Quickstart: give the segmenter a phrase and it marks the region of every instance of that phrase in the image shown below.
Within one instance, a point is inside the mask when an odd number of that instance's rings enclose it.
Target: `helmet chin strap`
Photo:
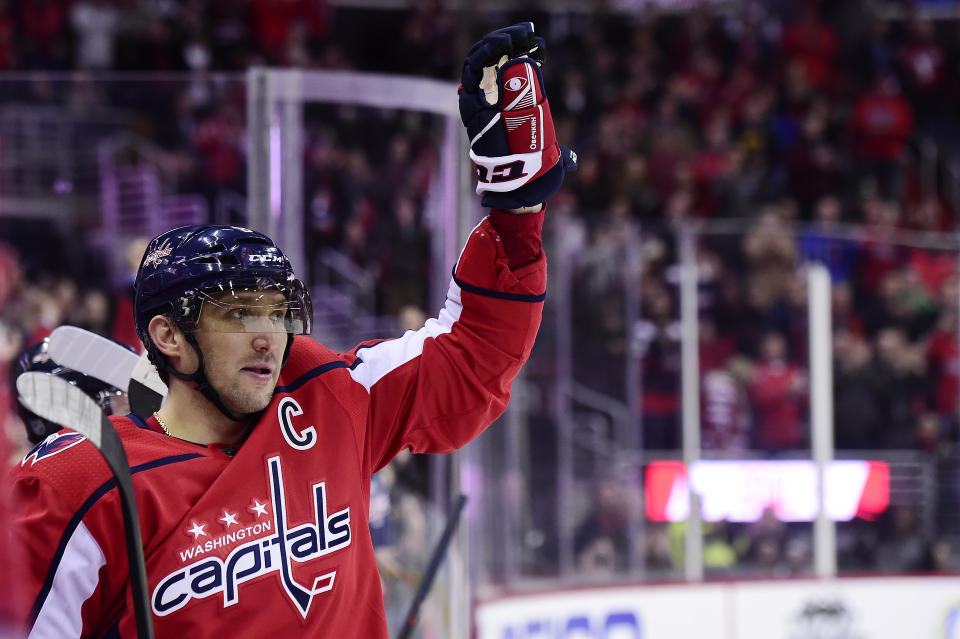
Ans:
[[[187,341],[191,345],[198,357],[198,368],[194,373],[186,374],[179,372],[172,365],[167,367],[168,372],[181,380],[196,383],[199,391],[225,416],[232,421],[240,422],[242,418],[235,415],[225,406],[219,394],[210,383],[205,373],[205,360],[201,349],[194,336],[187,332],[183,334]]]
[[[198,369],[193,373],[185,374],[178,371],[167,362],[167,371],[174,376],[184,381],[197,383],[197,389],[225,416],[232,421],[242,421],[241,417],[235,416],[224,404],[219,394],[210,383],[205,373],[205,362],[203,353],[193,333],[185,332],[184,336],[197,355],[198,359]],[[281,363],[281,367],[286,364],[294,340],[292,334],[287,334],[287,341]]]

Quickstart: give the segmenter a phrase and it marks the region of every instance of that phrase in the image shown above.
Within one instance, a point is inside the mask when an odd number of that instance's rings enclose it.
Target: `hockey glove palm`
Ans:
[[[459,93],[459,109],[470,140],[470,157],[476,166],[478,178],[477,193],[482,195],[482,204],[487,207],[510,209],[534,206],[544,201],[560,187],[565,171],[576,168],[577,158],[574,152],[558,144],[540,69],[546,51],[543,39],[535,36],[532,23],[526,22],[491,32],[471,48],[464,64]]]

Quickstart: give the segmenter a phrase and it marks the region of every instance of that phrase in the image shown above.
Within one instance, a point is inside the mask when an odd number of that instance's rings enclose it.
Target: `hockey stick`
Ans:
[[[127,393],[132,412],[145,419],[159,409],[168,390],[145,354],[139,357],[119,344],[96,334],[74,326],[60,326],[51,333],[48,351],[50,358],[58,364],[105,382]]]
[[[110,421],[97,404],[80,388],[57,376],[48,373],[28,372],[20,375],[16,381],[17,391],[23,404],[31,411],[49,421],[71,428],[82,435],[99,450],[112,472],[116,480],[121,506],[138,639],[154,639],[141,535],[129,463],[120,438]]]
[[[420,608],[428,594],[453,535],[458,525],[467,497],[461,493],[455,501],[443,532],[433,552],[423,577],[418,587],[404,620],[404,624],[397,635],[397,639],[409,639],[419,619]]]

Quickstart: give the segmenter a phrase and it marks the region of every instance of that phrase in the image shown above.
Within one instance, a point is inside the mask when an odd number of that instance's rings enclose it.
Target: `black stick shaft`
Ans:
[[[130,467],[119,436],[107,417],[104,414],[101,425],[102,451],[116,478],[121,506],[129,568],[129,573],[138,639],[154,639],[149,593],[142,544],[142,540]]]
[[[435,548],[425,573],[419,585],[399,633],[396,639],[409,639],[418,621],[421,607],[429,592],[460,519],[467,497],[461,493],[455,501],[444,530]]]
[[[137,380],[131,379],[128,386],[128,398],[131,411],[145,420],[149,418],[152,414],[160,409],[163,400],[163,396]]]

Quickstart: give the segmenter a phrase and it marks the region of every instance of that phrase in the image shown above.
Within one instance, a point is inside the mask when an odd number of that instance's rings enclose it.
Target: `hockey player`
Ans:
[[[62,426],[51,422],[31,412],[20,400],[15,387],[15,380],[23,373],[28,372],[55,375],[79,387],[97,403],[106,414],[127,413],[126,394],[106,383],[57,364],[48,355],[49,337],[26,348],[12,364],[9,378],[17,412],[25,428],[27,439],[31,444],[37,445],[34,451],[45,451],[52,454],[55,449],[80,439],[79,435],[72,433],[59,436]],[[20,542],[0,547],[0,573],[6,577],[0,584],[0,639],[13,639],[21,636],[16,619],[27,602],[20,583],[24,574]],[[8,495],[0,495],[0,534],[7,536],[12,504]],[[0,438],[0,456],[8,460],[7,438]],[[0,411],[0,427],[2,427],[3,411]]]
[[[575,156],[557,144],[539,69],[544,47],[528,22],[491,33],[469,51],[459,98],[485,205],[494,209],[472,232],[454,269],[445,305],[437,318],[395,340],[365,342],[348,353],[334,353],[310,339],[311,299],[279,248],[262,233],[230,226],[194,226],[167,231],[150,242],[136,278],[135,318],[138,335],[170,389],[164,407],[144,422],[133,416],[112,418],[129,458],[136,490],[155,636],[198,639],[217,637],[387,638],[382,598],[367,521],[370,476],[404,449],[435,453],[451,451],[473,439],[505,409],[512,380],[529,355],[540,322],[547,270],[540,240],[544,200],[557,189]],[[34,452],[15,470],[14,485],[21,504],[16,521],[19,538],[28,550],[30,607],[23,615],[31,637],[134,637],[135,627],[117,496],[105,464],[86,441],[46,452]]]

